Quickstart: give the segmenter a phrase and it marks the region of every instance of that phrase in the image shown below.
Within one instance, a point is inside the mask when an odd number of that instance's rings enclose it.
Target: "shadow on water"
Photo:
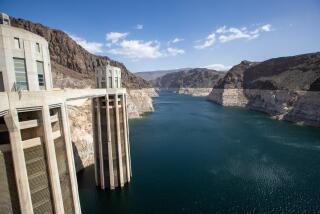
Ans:
[[[130,134],[133,177],[131,184],[120,190],[112,191],[103,191],[96,189],[94,182],[94,166],[89,167],[78,173],[79,190],[83,213],[260,213],[320,213],[320,134],[319,129],[299,126],[287,122],[273,120],[261,113],[248,111],[240,108],[225,108],[207,101],[203,98],[176,95],[171,93],[161,93],[161,97],[154,100],[156,111],[140,120],[130,120]]]

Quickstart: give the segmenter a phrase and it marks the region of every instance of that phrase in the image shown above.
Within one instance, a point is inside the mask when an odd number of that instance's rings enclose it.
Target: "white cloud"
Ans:
[[[215,33],[211,33],[213,34],[209,34],[205,40],[204,40],[203,44],[194,46],[194,48],[199,49],[204,49],[214,45],[216,40],[216,36]]]
[[[271,31],[271,24],[265,24],[267,25],[262,25],[264,26],[260,27],[261,31],[263,31],[267,32]]]
[[[106,40],[109,42],[111,42],[111,44],[114,44],[121,40],[126,38],[127,37],[129,33],[125,32],[127,33],[114,32],[110,32],[106,34]],[[110,46],[110,43],[109,44]]]
[[[226,29],[226,28],[220,31],[222,35],[219,36],[219,41],[222,43],[228,42],[234,40],[244,38],[250,39],[251,37],[250,33],[249,35],[246,30],[242,30],[237,28],[232,28]]]
[[[171,42],[173,44],[178,43],[184,41],[184,39],[180,38],[176,38],[178,37],[174,38],[174,39],[169,41],[168,43],[170,44]]]
[[[103,45],[102,43],[94,42],[89,42],[85,39],[69,33],[68,34],[74,41],[85,49],[89,52],[94,54],[98,53],[102,53],[103,51]]]
[[[251,31],[249,31],[246,27],[240,28],[242,29],[231,27],[230,29],[225,26],[221,27],[216,31],[219,35],[220,33],[219,40],[222,44],[223,43],[239,39],[246,39],[250,40],[258,38],[262,32],[267,32],[271,31],[271,24],[268,24],[261,26]]]
[[[114,48],[108,51],[111,53],[117,55],[122,55],[132,59],[151,58],[155,59],[163,56],[163,53],[161,53],[160,48],[160,43],[157,41],[147,41],[147,42],[139,40],[124,40],[119,43],[117,48]]]
[[[186,52],[182,49],[174,48],[169,47],[168,49],[167,47],[167,54],[171,56],[175,56],[184,54]]]
[[[213,33],[209,34],[207,38],[205,39],[203,44],[201,45],[194,46],[195,48],[200,49],[204,49],[214,45],[217,37],[218,42],[223,43],[229,42],[234,40],[243,39],[251,40],[259,37],[261,33],[265,32],[269,32],[273,29],[272,28],[271,24],[266,24],[261,26],[250,31],[247,27],[238,28],[232,27],[229,28],[225,26],[223,26],[219,28]]]
[[[164,57],[181,55],[185,53],[184,50],[172,47],[165,48],[161,48],[160,42],[156,40],[152,40],[148,41],[133,39],[127,39],[128,33],[110,32],[106,34],[106,40],[110,42],[105,45],[109,48],[108,52],[115,55],[120,55],[129,58],[133,60],[146,59],[146,58],[153,59]],[[177,43],[183,40],[179,38],[175,38],[172,42]],[[135,29],[141,29],[143,28],[142,24],[141,26],[137,25]]]
[[[228,71],[232,66],[225,65],[221,64],[213,64],[211,65],[205,66],[205,68],[211,69],[219,71]]]
[[[144,26],[142,24],[138,24],[133,28],[137,30],[142,30]]]
[[[218,28],[216,31],[216,33],[221,34],[222,33],[226,33],[226,26],[225,26]]]

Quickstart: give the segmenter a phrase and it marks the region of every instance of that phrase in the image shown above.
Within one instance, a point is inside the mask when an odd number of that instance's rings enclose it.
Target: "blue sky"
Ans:
[[[91,52],[101,55],[105,55],[122,62],[133,72],[188,67],[211,67],[219,69],[223,69],[238,63],[242,60],[260,61],[271,58],[320,51],[320,0],[271,0],[267,1],[249,0],[224,0],[220,1],[204,0],[126,0],[100,1],[96,0],[84,1],[70,1],[56,0],[52,1],[38,0],[29,1],[21,0],[0,0],[0,10],[10,15],[41,23],[50,27],[60,29],[66,32],[85,48]]]

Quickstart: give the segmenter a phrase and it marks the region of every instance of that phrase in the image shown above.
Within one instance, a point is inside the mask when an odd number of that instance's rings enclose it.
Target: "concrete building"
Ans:
[[[0,24],[0,91],[17,91],[26,90],[30,91],[47,90],[52,89],[52,83],[50,59],[48,43],[45,39],[37,35],[23,29],[11,27],[9,22],[3,20],[7,20],[7,15],[1,13],[0,17],[1,23],[8,23],[6,24]]]
[[[128,127],[125,104],[125,98],[126,90],[122,88],[119,82],[121,78],[119,70],[108,65],[106,70],[111,69],[112,87],[102,87],[102,81],[96,82],[100,87],[96,89],[70,90],[53,89],[51,73],[50,58],[47,41],[43,38],[24,30],[10,26],[10,20],[8,16],[0,13],[0,147],[0,213],[81,213],[74,160],[67,110],[67,101],[88,98],[93,99],[98,107],[94,112],[96,122],[95,129],[100,136],[95,138],[95,145],[101,145],[103,149],[107,145],[117,146],[107,151],[113,155],[111,160],[115,161],[114,171],[118,170],[122,173],[114,172],[114,186],[121,185],[128,181],[129,158]],[[95,171],[101,175],[108,174],[109,167],[101,168],[100,162],[96,162],[96,167],[106,171]],[[106,130],[109,125],[113,127],[109,129],[116,135],[105,134],[102,130]],[[95,157],[108,154],[96,150]],[[109,106],[113,108],[108,108],[113,116],[108,116],[105,106]],[[111,144],[107,142],[111,135]],[[103,160],[109,160],[107,155]],[[116,76],[118,81],[116,85]]]

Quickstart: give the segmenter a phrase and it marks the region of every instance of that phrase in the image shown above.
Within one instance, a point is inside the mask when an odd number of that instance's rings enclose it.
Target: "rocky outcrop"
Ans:
[[[221,105],[226,106],[235,106],[244,107],[248,104],[248,100],[244,94],[244,90],[242,89],[213,89],[207,98],[208,100],[213,101]]]
[[[153,112],[154,108],[152,102],[152,97],[154,97],[158,96],[157,92],[152,88],[148,89],[130,90],[128,90],[128,106],[127,104],[129,118],[140,118],[143,113],[147,112]]]
[[[70,128],[71,135],[71,139],[73,143],[75,163],[77,171],[94,163],[93,133],[92,126],[92,104],[90,100],[84,99],[86,100],[71,101],[73,102],[68,103],[68,112]]]
[[[259,63],[252,63],[245,61],[231,69],[226,76],[217,83],[208,97],[208,99],[224,106],[234,106],[245,107],[251,110],[264,112],[270,114],[274,119],[286,120],[302,124],[320,127],[320,89],[319,85],[320,73],[320,53],[313,53],[289,57],[285,57],[272,59]]]

